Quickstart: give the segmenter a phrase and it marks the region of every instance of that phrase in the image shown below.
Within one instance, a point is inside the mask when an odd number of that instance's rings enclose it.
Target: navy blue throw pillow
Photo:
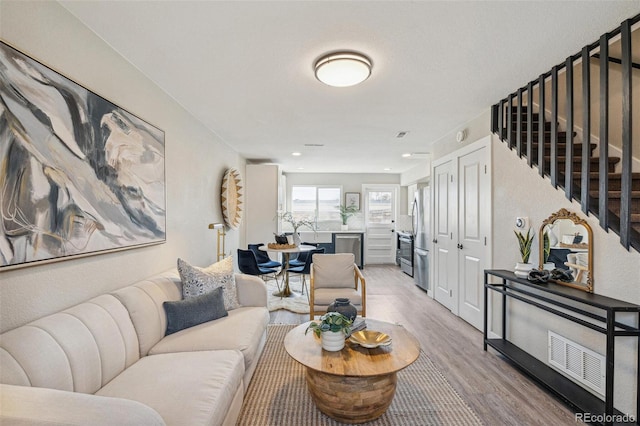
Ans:
[[[183,300],[172,302],[167,301],[162,304],[167,316],[167,327],[165,335],[169,335],[184,329],[212,320],[227,316],[228,313],[224,306],[223,291],[223,287],[219,287],[210,292],[196,297],[187,298]]]

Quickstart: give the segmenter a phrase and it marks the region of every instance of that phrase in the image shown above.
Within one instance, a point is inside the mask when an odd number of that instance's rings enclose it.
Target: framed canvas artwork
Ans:
[[[346,192],[345,195],[345,205],[348,207],[354,206],[357,210],[360,210],[360,193],[356,192]]]
[[[4,43],[0,41],[0,270],[47,261],[53,261],[164,242],[166,222],[164,132]]]

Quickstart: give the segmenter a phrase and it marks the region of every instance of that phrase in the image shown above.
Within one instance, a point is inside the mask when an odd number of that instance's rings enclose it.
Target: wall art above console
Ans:
[[[0,41],[0,271],[47,261],[54,261],[165,242],[166,215],[164,132],[6,44]]]

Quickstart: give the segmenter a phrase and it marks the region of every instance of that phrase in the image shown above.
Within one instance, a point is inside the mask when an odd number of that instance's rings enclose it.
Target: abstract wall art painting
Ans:
[[[0,271],[33,264],[161,243],[165,241],[166,217],[164,132],[0,41]]]

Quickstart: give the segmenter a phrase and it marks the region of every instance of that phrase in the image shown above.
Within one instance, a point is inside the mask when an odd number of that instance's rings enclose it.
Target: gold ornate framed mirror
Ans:
[[[554,274],[561,277],[559,279],[551,279],[555,283],[593,293],[593,233],[588,223],[574,213],[563,208],[543,221],[539,231],[540,260],[539,269],[556,269],[563,272]]]

